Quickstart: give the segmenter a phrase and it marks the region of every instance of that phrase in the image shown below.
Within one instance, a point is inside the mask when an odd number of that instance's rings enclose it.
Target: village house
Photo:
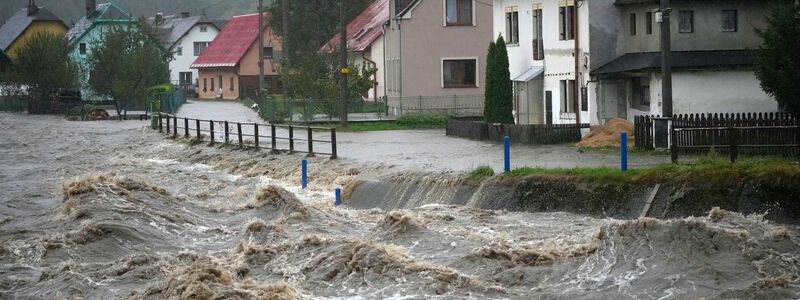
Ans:
[[[172,15],[166,16],[159,14],[147,21],[157,28],[158,34],[163,47],[172,53],[173,59],[169,64],[170,68],[170,81],[188,92],[196,94],[198,85],[198,70],[190,68],[192,64],[216,37],[220,30],[215,23],[202,16],[190,16],[189,12],[184,12],[178,17]]]
[[[192,64],[191,68],[198,70],[199,85],[198,89],[199,99],[214,99],[219,98],[233,100],[243,97],[255,98],[259,84],[259,47],[258,43],[259,25],[259,15],[255,13],[233,17],[211,43]],[[278,62],[282,48],[280,38],[274,34],[270,27],[270,19],[268,14],[263,14],[264,31],[263,35],[264,47],[263,51],[264,55],[263,59],[266,88],[272,93],[279,91],[278,70]]]
[[[96,5],[96,0],[86,0],[86,15],[79,20],[66,34],[68,40],[70,45],[70,56],[81,68],[81,74],[79,78],[79,82],[81,93],[81,98],[85,101],[100,101],[111,100],[109,96],[96,94],[92,90],[89,86],[89,71],[85,67],[89,65],[88,60],[93,47],[97,46],[102,42],[104,34],[115,28],[127,28],[132,29],[137,28],[137,21],[128,14],[125,10],[113,3],[107,3]]]
[[[765,28],[770,6],[761,1],[704,1],[672,0],[671,22],[673,109],[674,114],[699,113],[771,112],[778,111],[778,104],[762,90],[752,68],[752,58],[748,49],[756,49],[761,41],[754,31],[755,28]],[[607,63],[594,64],[591,73],[597,94],[598,118],[604,120],[620,117],[631,120],[638,115],[662,115],[660,56],[660,25],[657,12],[658,5],[652,1],[634,0],[616,0],[613,6],[605,9],[616,25],[613,30],[598,34],[597,39],[603,39],[603,50],[610,56]]]
[[[465,0],[389,0],[390,20],[384,31],[385,49],[385,85],[390,107],[398,110],[411,109],[421,113],[430,110],[447,111],[451,114],[459,112],[447,110],[463,105],[469,100],[480,106],[475,107],[480,114],[482,110],[486,62],[489,44],[493,40],[492,19],[492,7],[483,1]],[[397,99],[405,99],[398,103]]]
[[[376,0],[347,25],[347,47],[350,61],[354,62],[352,68],[360,68],[365,65],[377,70],[373,80],[377,83],[366,94],[361,96],[365,99],[370,99],[374,101],[386,95],[384,74],[385,70],[384,51],[384,24],[389,21],[389,0]],[[332,53],[338,50],[341,42],[339,34],[336,34],[331,40],[324,45],[321,51],[327,53]]]
[[[67,32],[68,28],[59,18],[46,8],[37,6],[34,0],[29,0],[29,4],[25,8],[21,9],[3,24],[0,28],[0,48],[12,61],[17,55],[17,50],[24,46],[31,37],[40,32],[49,32],[61,36]]]

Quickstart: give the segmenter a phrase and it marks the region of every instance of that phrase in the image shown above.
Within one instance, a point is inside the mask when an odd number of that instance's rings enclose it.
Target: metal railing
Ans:
[[[485,95],[454,95],[450,96],[423,96],[401,97],[390,97],[386,98],[388,113],[400,116],[408,113],[419,114],[431,114],[461,117],[482,116],[485,99]]]
[[[329,155],[335,160],[338,156],[337,151],[336,132],[335,128],[270,124],[248,123],[195,119],[166,114],[160,114],[158,118],[158,130],[173,138],[181,137],[198,141],[214,143],[221,142],[225,144],[235,144],[242,148],[251,147],[257,149],[269,149],[274,152],[279,152],[283,151],[305,153],[312,155]],[[322,152],[314,149],[319,149],[319,144],[328,144],[331,152]],[[265,145],[264,141],[268,141]]]

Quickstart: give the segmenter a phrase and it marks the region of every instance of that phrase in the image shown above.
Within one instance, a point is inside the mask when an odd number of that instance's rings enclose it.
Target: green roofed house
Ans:
[[[67,36],[71,49],[70,55],[79,66],[82,72],[80,79],[81,91],[81,96],[84,101],[99,101],[112,100],[108,96],[98,95],[93,92],[89,87],[89,78],[88,61],[92,47],[97,47],[102,42],[102,38],[105,33],[115,28],[136,28],[138,22],[131,15],[119,6],[112,2],[97,5],[95,0],[86,0],[86,15],[81,19],[67,32]]]

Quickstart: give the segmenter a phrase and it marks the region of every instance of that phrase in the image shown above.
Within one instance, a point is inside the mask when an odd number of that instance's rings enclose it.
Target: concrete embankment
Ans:
[[[713,206],[746,214],[766,214],[764,218],[783,223],[797,223],[800,219],[800,178],[766,175],[754,178],[723,180],[668,180],[661,182],[626,180],[618,182],[586,179],[575,176],[533,175],[519,177],[495,176],[476,183],[455,175],[427,174],[394,174],[371,180],[354,180],[345,189],[346,206],[360,208],[380,208],[386,210],[417,207],[432,204],[457,204],[483,209],[535,212],[550,212],[559,211],[577,213],[598,217],[609,217],[621,219],[634,219],[640,216],[656,183],[661,183],[646,216],[661,218],[674,218],[705,215]]]

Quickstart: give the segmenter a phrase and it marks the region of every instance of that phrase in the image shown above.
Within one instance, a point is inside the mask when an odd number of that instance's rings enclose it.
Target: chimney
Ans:
[[[33,16],[37,14],[39,9],[34,0],[29,0],[29,3],[27,7],[27,16]]]
[[[189,18],[190,16],[190,12],[182,12],[181,15],[182,18]]]
[[[158,25],[162,23],[163,23],[164,15],[163,13],[156,13],[155,18],[155,24]]]
[[[86,4],[85,8],[86,10],[86,14],[87,16],[93,13],[96,9],[96,0],[86,0],[85,4]]]

